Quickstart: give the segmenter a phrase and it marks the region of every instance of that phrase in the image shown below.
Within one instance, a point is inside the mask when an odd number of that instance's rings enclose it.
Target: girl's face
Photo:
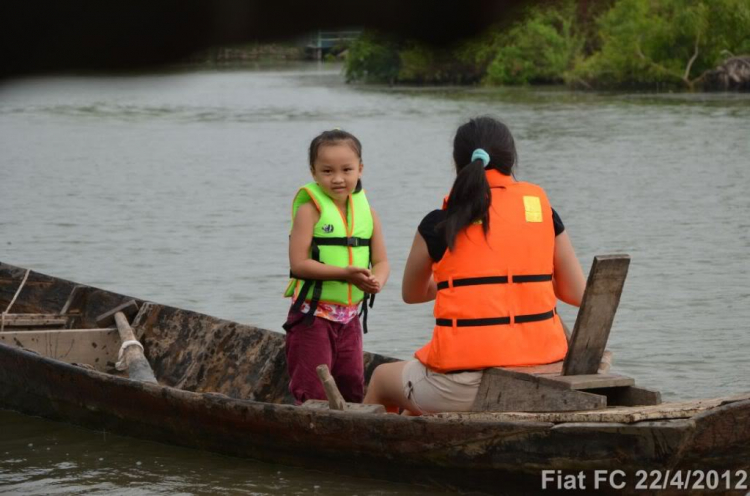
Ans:
[[[316,159],[313,165],[312,175],[317,184],[338,204],[342,205],[346,203],[347,198],[354,190],[362,174],[363,166],[358,155],[349,143],[344,142],[321,145],[318,149]]]

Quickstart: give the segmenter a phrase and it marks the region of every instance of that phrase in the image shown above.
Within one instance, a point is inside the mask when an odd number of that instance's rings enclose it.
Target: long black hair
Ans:
[[[462,229],[480,220],[486,237],[489,227],[489,210],[491,202],[491,190],[485,176],[485,163],[480,159],[471,160],[475,150],[481,149],[489,154],[490,160],[486,169],[495,169],[506,175],[510,176],[517,161],[517,154],[513,137],[505,124],[489,116],[483,116],[472,119],[458,128],[453,142],[453,157],[456,167],[457,175],[447,202],[446,219],[437,226],[443,231],[449,249],[453,251],[456,237]]]

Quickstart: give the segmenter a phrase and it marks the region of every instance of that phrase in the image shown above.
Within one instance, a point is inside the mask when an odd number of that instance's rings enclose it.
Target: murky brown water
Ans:
[[[468,117],[488,112],[507,121],[517,138],[521,163],[519,178],[542,184],[564,221],[586,270],[595,254],[628,252],[633,260],[610,343],[617,371],[636,377],[641,385],[662,389],[666,400],[715,396],[750,390],[750,369],[746,357],[750,342],[750,94],[684,95],[589,94],[550,89],[400,89],[353,87],[343,84],[337,68],[312,65],[284,69],[168,73],[142,76],[85,78],[65,77],[19,81],[0,86],[0,261],[124,293],[280,331],[288,303],[280,297],[288,274],[286,252],[289,206],[295,188],[307,181],[306,149],[311,138],[324,128],[343,127],[357,134],[364,143],[364,181],[371,202],[382,218],[393,271],[391,281],[377,302],[365,341],[365,349],[405,358],[428,339],[431,327],[430,305],[407,306],[400,302],[400,278],[413,234],[423,214],[438,205],[451,184],[450,144],[455,127]],[[87,431],[0,411],[0,493],[49,494],[211,494],[421,494],[423,489],[246,461]],[[571,308],[560,308],[567,321],[575,320]]]

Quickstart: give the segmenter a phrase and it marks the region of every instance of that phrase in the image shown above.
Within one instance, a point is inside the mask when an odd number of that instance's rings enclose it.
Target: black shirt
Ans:
[[[442,233],[438,232],[436,228],[438,224],[444,220],[446,211],[442,210],[434,210],[426,215],[419,225],[418,231],[426,242],[430,257],[436,262],[440,261],[447,248],[447,243]],[[560,235],[565,229],[563,222],[555,210],[552,208],[552,214],[555,236]]]

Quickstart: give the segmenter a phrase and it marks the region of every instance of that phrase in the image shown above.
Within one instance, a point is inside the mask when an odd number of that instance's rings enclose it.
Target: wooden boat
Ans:
[[[750,470],[750,393],[722,398],[646,406],[609,408],[590,411],[529,413],[510,412],[450,413],[411,417],[306,409],[290,404],[282,334],[136,298],[139,311],[132,324],[159,383],[136,382],[114,368],[120,346],[117,329],[98,327],[96,317],[134,298],[0,263],[0,310],[13,306],[4,316],[0,333],[0,408],[135,437],[255,459],[366,476],[492,492],[541,490],[544,469],[563,475],[622,470],[634,485],[641,471],[732,471],[730,487],[744,494],[734,474]],[[367,378],[377,365],[393,359],[368,352],[365,357]]]

